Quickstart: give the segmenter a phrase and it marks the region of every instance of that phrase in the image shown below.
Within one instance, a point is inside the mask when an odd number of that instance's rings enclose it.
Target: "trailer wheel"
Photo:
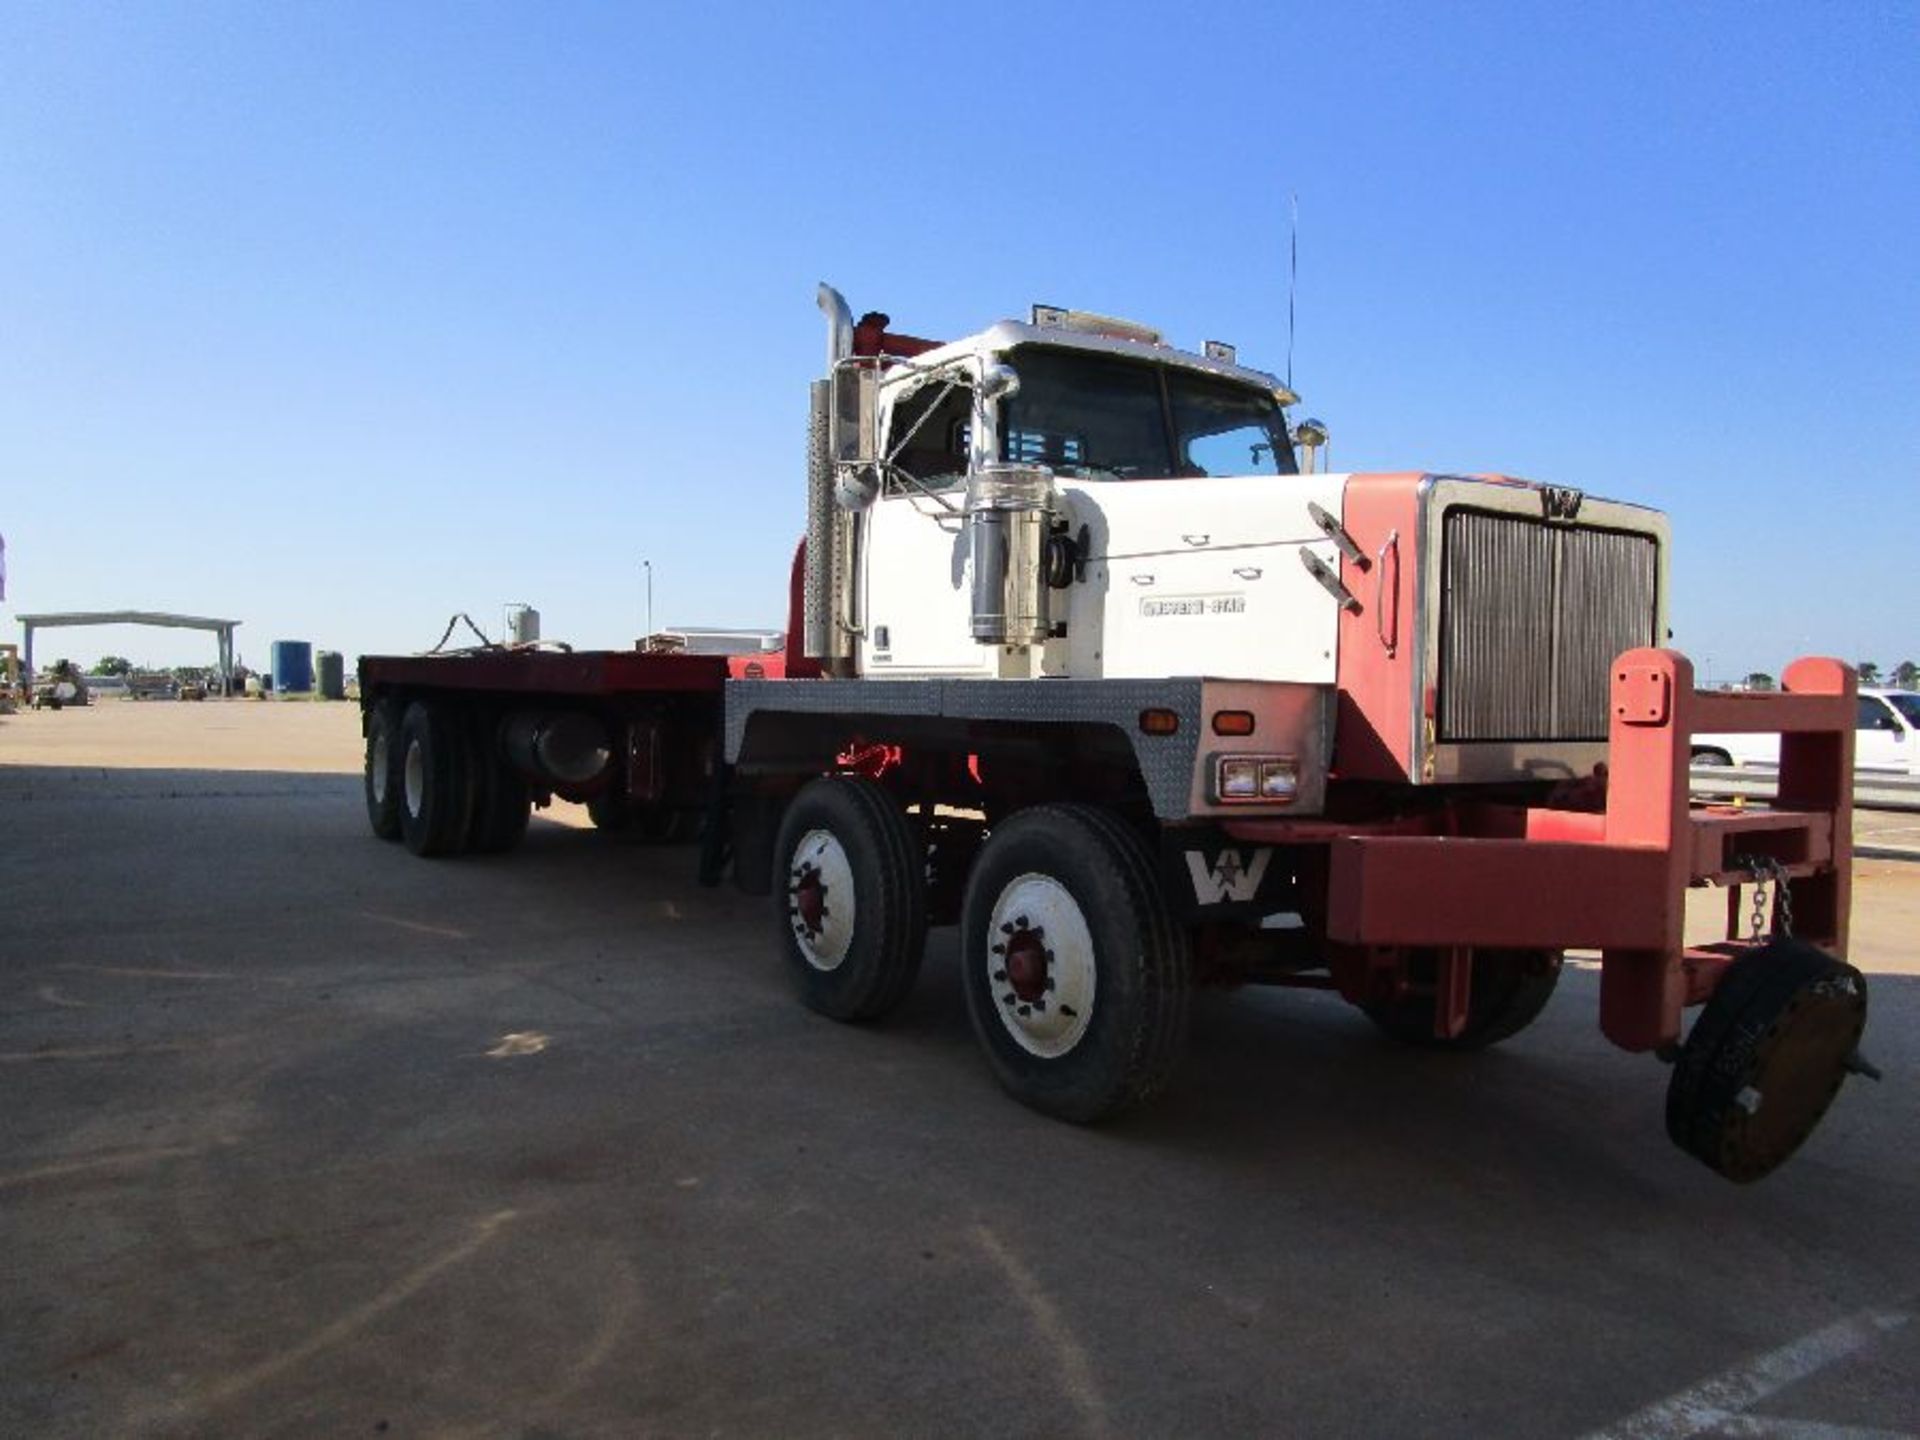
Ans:
[[[1809,1136],[1839,1091],[1863,1032],[1867,1010],[1866,982],[1857,969],[1804,942],[1780,939],[1736,961],[1725,974],[1682,1046],[1669,1083],[1666,1118],[1669,1135],[1677,1145],[1726,1178],[1742,1183],[1760,1179],[1790,1157]]]
[[[968,880],[961,924],[962,985],[973,1029],[999,1082],[1017,1099],[1043,1113],[1077,1123],[1092,1123],[1147,1101],[1166,1087],[1184,1049],[1189,1017],[1191,964],[1186,933],[1173,922],[1145,847],[1117,818],[1095,807],[1060,803],[1020,811],[990,834]]]
[[[398,840],[401,835],[402,743],[399,736],[400,720],[397,707],[384,701],[368,710],[363,783],[368,818],[373,834],[384,840]]]
[[[1446,1039],[1434,1034],[1435,1002],[1429,994],[1414,995],[1364,1009],[1381,1031],[1404,1043],[1427,1048],[1464,1052],[1484,1049],[1516,1035],[1539,1017],[1553,994],[1561,974],[1563,957],[1557,950],[1493,950],[1475,952],[1467,1021],[1460,1034]],[[1414,965],[1431,973],[1436,962],[1430,954],[1415,956]]]
[[[418,856],[456,855],[466,842],[474,791],[468,780],[468,752],[463,736],[444,706],[416,701],[408,706],[401,722],[401,836],[408,849]]]
[[[479,854],[503,853],[515,847],[525,835],[530,819],[531,795],[525,778],[499,754],[494,740],[492,721],[481,714],[471,718],[467,758],[473,798],[465,848]]]
[[[861,776],[837,775],[814,780],[799,792],[783,818],[774,852],[780,867],[774,898],[781,946],[807,1006],[841,1021],[871,1021],[885,1016],[905,998],[917,977],[925,944],[926,912],[924,869],[918,844],[903,812],[880,785]]]

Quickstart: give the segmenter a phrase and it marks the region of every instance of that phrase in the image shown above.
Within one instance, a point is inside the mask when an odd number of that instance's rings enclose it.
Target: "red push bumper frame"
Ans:
[[[1844,958],[1850,905],[1855,673],[1836,659],[1804,658],[1787,668],[1778,693],[1698,693],[1689,659],[1672,650],[1645,648],[1625,652],[1613,665],[1609,761],[1603,812],[1476,805],[1446,809],[1418,834],[1251,820],[1227,827],[1238,839],[1297,844],[1313,829],[1328,842],[1327,938],[1337,946],[1381,953],[1419,947],[1441,950],[1439,1016],[1443,1031],[1463,1019],[1470,950],[1595,948],[1602,952],[1601,1029],[1616,1045],[1640,1052],[1678,1043],[1685,1007],[1705,1001],[1728,965],[1750,946],[1735,935],[1740,884],[1751,878],[1748,857],[1759,857],[1785,868],[1796,935]],[[1690,800],[1690,737],[1698,733],[1781,733],[1779,796],[1769,809],[1696,806]],[[1690,949],[1685,942],[1686,892],[1708,882],[1728,886],[1728,937],[1720,944]]]

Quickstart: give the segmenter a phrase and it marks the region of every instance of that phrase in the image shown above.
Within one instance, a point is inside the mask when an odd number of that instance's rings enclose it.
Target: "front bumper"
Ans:
[[[1735,937],[1740,885],[1753,877],[1755,859],[1785,870],[1796,936],[1844,957],[1850,904],[1855,674],[1836,659],[1806,658],[1788,667],[1779,694],[1697,692],[1689,659],[1673,650],[1642,648],[1621,654],[1613,666],[1605,805],[1600,811],[1461,804],[1382,831],[1327,823],[1249,820],[1223,826],[1235,840],[1260,844],[1328,844],[1326,936],[1333,945],[1365,953],[1434,946],[1457,956],[1478,948],[1598,949],[1602,954],[1601,1028],[1627,1050],[1654,1050],[1678,1043],[1685,1007],[1705,1001],[1732,960],[1753,947]],[[1766,810],[1692,805],[1689,791],[1690,737],[1702,731],[1782,734],[1778,799]],[[1728,937],[1714,946],[1688,947],[1685,936],[1687,892],[1708,884],[1728,887]]]

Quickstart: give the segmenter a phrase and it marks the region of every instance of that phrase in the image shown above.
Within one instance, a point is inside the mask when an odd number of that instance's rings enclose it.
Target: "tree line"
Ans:
[[[1920,688],[1920,664],[1912,660],[1906,660],[1893,667],[1890,676],[1884,674],[1876,662],[1868,660],[1856,661],[1859,683],[1863,686],[1877,686],[1890,685],[1895,688],[1910,689]],[[1765,672],[1748,673],[1742,683],[1746,689],[1764,691],[1776,688],[1776,678]]]

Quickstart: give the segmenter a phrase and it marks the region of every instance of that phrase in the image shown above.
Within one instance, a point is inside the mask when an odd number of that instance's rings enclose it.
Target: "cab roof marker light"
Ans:
[[[1059,329],[1116,339],[1159,345],[1165,344],[1162,332],[1146,325],[1116,317],[1035,303],[1031,309],[1031,324],[1038,328]]]
[[[1214,340],[1208,340],[1204,342],[1203,352],[1206,358],[1229,364],[1237,364],[1237,351],[1235,345]]]

